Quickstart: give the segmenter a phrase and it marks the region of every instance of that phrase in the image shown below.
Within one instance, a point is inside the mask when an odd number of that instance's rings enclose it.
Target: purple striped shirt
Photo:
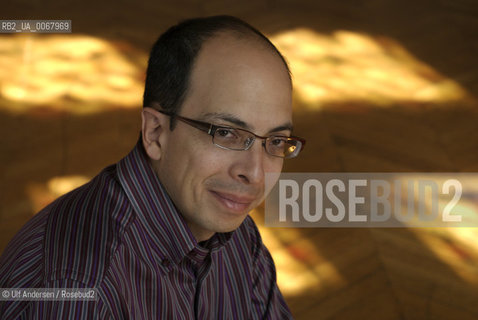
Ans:
[[[197,242],[151,168],[140,141],[132,152],[117,164],[106,168],[87,184],[59,198],[33,217],[10,242],[0,259],[0,288],[97,288],[98,301],[0,301],[0,319],[188,319],[291,319],[291,314],[277,286],[274,263],[252,219],[248,216],[240,227],[231,233],[217,234],[202,244]]]

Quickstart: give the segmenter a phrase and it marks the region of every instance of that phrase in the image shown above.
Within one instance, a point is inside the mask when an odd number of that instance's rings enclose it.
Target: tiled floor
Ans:
[[[296,133],[307,138],[307,147],[299,159],[288,162],[284,171],[297,172],[478,172],[478,75],[478,40],[478,6],[471,0],[413,1],[310,1],[216,1],[202,2],[184,0],[137,4],[124,2],[112,4],[96,2],[78,4],[55,1],[44,4],[26,1],[2,5],[2,18],[63,18],[72,20],[74,33],[66,36],[32,35],[0,35],[0,177],[0,250],[31,215],[66,190],[92,176],[103,167],[118,160],[135,142],[139,128],[139,109],[145,63],[149,48],[157,35],[175,21],[190,16],[228,13],[242,17],[270,35],[290,62],[296,90],[294,100]],[[276,261],[279,283],[297,319],[478,319],[478,262],[477,229],[276,229],[261,227],[261,232]],[[472,214],[478,213],[476,195],[465,204]],[[262,215],[259,210],[252,214],[261,225]]]

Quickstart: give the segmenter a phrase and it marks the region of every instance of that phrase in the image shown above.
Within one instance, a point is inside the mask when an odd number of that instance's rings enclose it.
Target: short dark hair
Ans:
[[[160,104],[163,110],[173,114],[177,114],[185,98],[189,84],[190,74],[196,58],[204,42],[220,32],[226,32],[239,37],[255,38],[262,42],[281,58],[290,77],[290,71],[286,61],[276,47],[272,44],[268,38],[252,26],[236,17],[222,15],[209,17],[186,20],[170,28],[158,38],[151,51],[148,63],[143,100],[143,107],[151,106],[154,101]],[[171,121],[171,129],[174,127]]]

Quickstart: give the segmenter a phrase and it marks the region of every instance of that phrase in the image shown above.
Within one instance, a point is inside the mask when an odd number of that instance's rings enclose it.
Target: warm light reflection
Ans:
[[[23,34],[12,36],[0,36],[1,49],[0,54],[0,108],[18,112],[27,111],[39,106],[57,109],[75,113],[83,113],[96,112],[106,108],[129,107],[140,107],[144,84],[144,75],[147,59],[145,54],[124,43],[114,43],[94,37],[77,35],[48,35]]]
[[[282,293],[286,296],[297,295],[309,289],[313,289],[320,288],[319,276],[307,267],[305,262],[293,256],[291,252],[284,248],[279,241],[274,235],[271,229],[266,228],[259,226],[259,229],[264,242],[269,249],[276,265],[277,271],[277,281]],[[314,249],[307,254],[318,254]],[[297,233],[296,238],[301,237]],[[297,231],[295,230],[291,230],[292,232]]]
[[[303,236],[299,230],[290,228],[286,229],[281,229],[265,228],[259,222],[258,227],[264,242],[270,251],[275,263],[277,271],[277,281],[282,293],[288,297],[302,294],[306,291],[311,290],[315,292],[323,290],[327,287],[336,287],[342,285],[345,281],[335,266],[320,254],[313,242]],[[263,216],[264,213],[259,210],[254,210],[251,214],[255,217]]]
[[[476,272],[476,267],[478,264],[478,244],[476,240],[478,237],[478,228],[436,228],[432,229],[428,229],[424,232],[417,229],[413,230],[415,236],[419,239],[445,264],[455,271],[454,272],[469,283],[478,285],[478,275]]]
[[[32,210],[34,214],[42,209],[57,198],[70,191],[84,184],[90,180],[87,176],[72,175],[70,176],[64,176],[54,177],[49,180],[45,183],[32,183],[27,186],[26,190],[31,202],[32,206]]]
[[[328,35],[318,33],[308,29],[301,28],[284,32],[273,36],[272,40],[282,52],[289,62],[293,76],[295,92],[299,99],[307,104],[311,108],[318,108],[327,103],[343,103],[349,101],[362,101],[381,106],[387,106],[399,102],[438,102],[459,100],[467,97],[466,91],[457,83],[442,76],[438,72],[412,56],[406,49],[393,39],[381,36],[377,37],[355,32],[338,30]]]
[[[118,44],[94,37],[77,35],[49,35],[21,34],[0,37],[0,107],[15,111],[26,111],[38,106],[56,108],[77,113],[94,112],[106,108],[140,106],[147,55],[126,44]],[[293,74],[296,96],[312,108],[320,108],[323,104],[363,101],[377,105],[385,106],[400,102],[440,102],[467,99],[467,92],[451,79],[447,79],[432,68],[415,58],[395,40],[383,36],[377,37],[355,32],[338,30],[328,35],[302,28],[284,32],[270,37],[288,59]]]
[[[84,176],[73,175],[71,176],[66,176],[54,177],[47,182],[48,191],[54,195],[54,196],[58,197],[84,184],[90,180]]]
[[[464,191],[457,204],[453,206],[450,215],[460,215],[463,221],[457,224],[466,227],[417,228],[408,229],[429,248],[441,261],[452,269],[461,277],[469,283],[473,283],[478,285],[478,275],[475,270],[478,263],[478,228],[465,226],[478,226],[478,181],[475,174],[466,175],[462,174],[455,178],[460,182]],[[402,174],[400,178],[404,181],[410,180],[414,181],[419,180],[424,181],[426,180],[435,182],[439,186],[438,205],[438,212],[443,213],[445,208],[449,203],[455,191],[451,192],[450,196],[443,195],[441,188],[444,182],[447,178],[442,175],[428,175],[412,174],[406,175]],[[432,196],[428,196],[424,201],[426,214],[432,211]],[[406,214],[407,198],[406,192],[404,188],[401,193],[402,195],[402,211]],[[418,226],[424,223],[415,218],[410,224],[414,226]],[[416,201],[418,201],[418,189],[415,185],[413,192]]]

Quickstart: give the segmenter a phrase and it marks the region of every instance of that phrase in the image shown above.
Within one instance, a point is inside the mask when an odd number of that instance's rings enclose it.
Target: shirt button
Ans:
[[[170,261],[166,259],[162,261],[162,265],[166,268],[168,268],[170,265]]]

